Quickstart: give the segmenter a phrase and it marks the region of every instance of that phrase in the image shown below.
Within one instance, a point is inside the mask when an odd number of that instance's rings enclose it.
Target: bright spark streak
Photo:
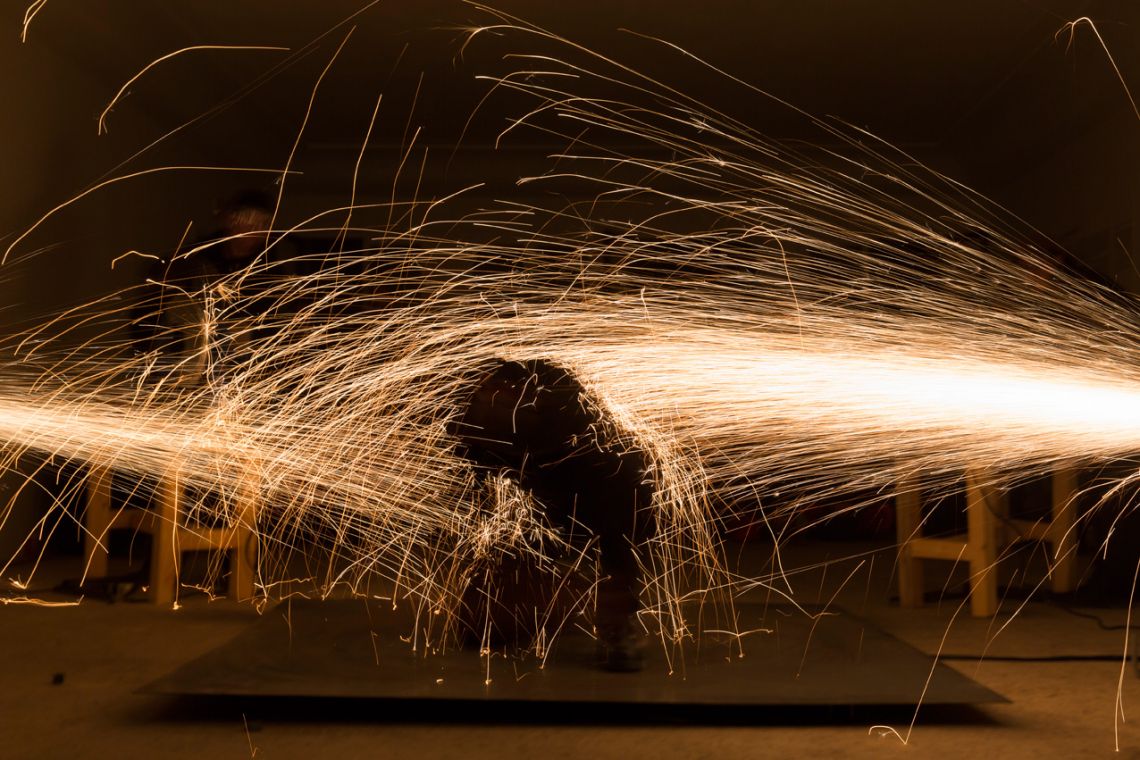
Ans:
[[[0,597],[0,605],[22,605],[51,608],[70,607],[78,606],[83,599],[65,602],[59,601],[51,601],[35,598],[22,596],[16,597]]]
[[[1134,115],[1140,121],[1140,110],[1123,75],[1112,54],[1095,24],[1089,17],[1083,16],[1065,24],[1058,32],[1056,36],[1060,36],[1063,32],[1068,32],[1069,36],[1068,45],[1071,47],[1075,38],[1077,27],[1083,24],[1088,26],[1107,58],[1130,103]]]
[[[22,24],[21,33],[21,42],[26,43],[28,31],[31,24],[36,15],[46,6],[48,0],[35,0],[26,8]]]

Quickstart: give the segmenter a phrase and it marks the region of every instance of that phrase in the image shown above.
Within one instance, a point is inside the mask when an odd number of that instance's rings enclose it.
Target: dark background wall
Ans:
[[[469,197],[472,205],[519,193],[512,180],[542,163],[553,146],[533,137],[495,152],[492,139],[505,122],[503,113],[485,110],[465,134],[461,152],[453,151],[465,123],[487,88],[473,77],[496,64],[504,48],[461,47],[465,28],[496,21],[475,7],[450,0],[400,0],[367,6],[362,0],[297,3],[126,0],[48,1],[20,41],[23,3],[9,3],[0,13],[0,67],[4,107],[0,112],[0,241],[6,246],[50,209],[103,180],[164,166],[282,167],[291,151],[315,80],[351,26],[357,28],[322,84],[294,164],[305,176],[288,179],[282,219],[289,224],[346,199],[358,150],[376,97],[384,93],[380,116],[360,177],[359,200],[439,196],[479,180],[487,185]],[[659,43],[621,31],[626,28],[678,44],[710,63],[814,114],[833,116],[869,130],[1002,204],[1122,288],[1140,292],[1140,274],[1132,261],[1140,246],[1140,121],[1106,54],[1087,27],[1078,28],[1072,45],[1061,27],[1080,16],[1093,17],[1128,85],[1140,89],[1140,3],[1124,0],[951,0],[917,3],[904,0],[709,0],[701,4],[629,0],[577,3],[505,0],[494,5],[629,63],[777,138],[799,139],[802,121],[764,97],[741,97],[740,89]],[[10,334],[37,319],[139,282],[149,263],[129,250],[165,255],[193,222],[193,235],[206,231],[214,203],[237,187],[266,182],[264,175],[178,170],[118,181],[56,214],[21,242],[0,270],[0,326]],[[285,46],[289,51],[217,51],[186,54],[156,67],[139,80],[109,116],[109,134],[96,135],[97,117],[123,83],[158,56],[199,43]],[[431,160],[422,181],[406,168],[403,182],[392,181],[417,127],[411,166],[428,150]],[[29,491],[16,515],[28,526],[45,498]],[[0,539],[0,558],[21,528],[14,517]]]

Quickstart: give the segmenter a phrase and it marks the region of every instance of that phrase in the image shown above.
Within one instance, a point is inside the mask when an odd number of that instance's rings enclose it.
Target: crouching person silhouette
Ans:
[[[637,617],[642,579],[635,548],[652,532],[652,487],[648,474],[648,455],[621,440],[572,372],[541,359],[520,362],[502,360],[482,369],[472,396],[451,429],[460,442],[460,451],[488,477],[511,478],[538,503],[548,525],[559,532],[571,547],[583,537],[596,546],[599,571],[594,622],[599,666],[610,671],[638,671],[643,665],[645,635]],[[534,567],[526,567],[527,559],[515,556],[501,565],[498,578],[487,578],[484,582],[505,584],[510,601],[497,607],[511,620],[489,622],[502,633],[519,630],[519,620],[534,619],[534,610],[548,606],[552,586],[538,581]]]

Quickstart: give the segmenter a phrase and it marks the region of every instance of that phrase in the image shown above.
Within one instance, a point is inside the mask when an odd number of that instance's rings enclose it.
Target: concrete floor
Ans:
[[[308,701],[274,704],[232,701],[194,702],[137,694],[137,688],[220,644],[257,619],[251,606],[190,596],[176,612],[144,604],[87,602],[75,607],[44,608],[20,604],[0,605],[0,652],[4,688],[0,690],[0,758],[109,757],[343,757],[492,758],[525,757],[657,758],[822,757],[1103,757],[1140,757],[1140,678],[1129,663],[1121,682],[1125,721],[1119,725],[1120,754],[1115,754],[1114,713],[1124,645],[1123,631],[1102,631],[1095,622],[1042,602],[1029,602],[1011,617],[1012,601],[994,621],[970,619],[965,611],[955,619],[958,599],[905,611],[890,603],[890,551],[863,554],[863,561],[828,559],[870,549],[846,544],[821,544],[798,548],[792,567],[806,567],[828,558],[826,573],[818,569],[794,575],[798,598],[806,602],[829,599],[925,651],[970,656],[986,651],[985,660],[953,660],[950,665],[1009,698],[1011,703],[983,707],[921,710],[908,745],[893,733],[907,733],[911,710],[781,710],[660,718],[649,711],[624,724],[597,712],[591,715],[497,714],[486,710],[458,715],[418,703],[377,714],[375,704]],[[32,588],[51,586],[46,578],[76,570],[78,563],[71,559],[48,566]],[[1016,662],[1003,657],[1109,656],[1107,661]],[[1107,624],[1124,623],[1122,610],[1095,610]],[[58,602],[66,599],[43,591],[35,597]]]

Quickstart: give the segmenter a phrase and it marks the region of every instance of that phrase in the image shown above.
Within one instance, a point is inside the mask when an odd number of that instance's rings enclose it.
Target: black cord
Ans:
[[[1108,624],[1099,616],[1093,613],[1086,612],[1075,609],[1067,605],[1055,598],[1050,597],[1045,600],[1057,608],[1075,617],[1087,619],[1094,621],[1101,630],[1110,631],[1140,630],[1140,624]]]
[[[1067,654],[1038,656],[997,656],[986,654],[945,654],[937,656],[938,661],[979,661],[1041,663],[1064,662],[1120,662],[1125,655],[1123,653],[1112,654],[1071,655]]]

